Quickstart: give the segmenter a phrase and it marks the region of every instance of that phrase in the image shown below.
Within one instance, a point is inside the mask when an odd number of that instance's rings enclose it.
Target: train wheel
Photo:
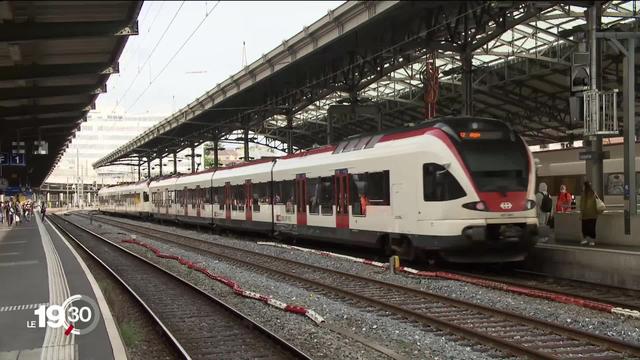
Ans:
[[[391,238],[390,241],[387,241],[388,246],[385,249],[386,252],[389,251],[389,256],[394,255],[398,255],[402,260],[411,261],[415,260],[417,253],[412,244],[411,240],[407,236],[403,236],[396,238]]]
[[[385,256],[389,257],[393,255],[393,250],[390,243],[388,235],[383,235],[379,236],[376,242],[377,243],[377,247],[382,251]]]

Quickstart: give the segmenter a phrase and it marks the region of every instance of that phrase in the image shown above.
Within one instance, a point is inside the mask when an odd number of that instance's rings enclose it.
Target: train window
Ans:
[[[208,187],[206,188],[202,188],[202,190],[204,194],[204,203],[207,204],[212,204],[212,195],[213,189],[212,187]]]
[[[320,210],[320,190],[321,192],[320,177],[314,178],[307,178],[307,202],[309,205],[309,214],[319,214]]]
[[[334,191],[333,176],[328,177],[322,177],[320,180],[320,207],[322,215],[333,215],[334,195]]]
[[[343,152],[349,152],[355,149],[356,146],[358,142],[358,139],[351,139],[353,140],[349,140],[348,144],[346,145],[342,151]]]
[[[260,212],[260,204],[267,204],[270,202],[269,187],[269,183],[257,183],[252,185],[252,206],[254,212]]]
[[[221,190],[223,188],[219,187],[212,187],[211,192],[212,190],[212,196],[211,194],[213,204],[223,204]]]
[[[143,202],[149,202],[149,196],[148,192],[143,192]]]
[[[466,196],[466,194],[459,183],[451,173],[442,165],[434,163],[423,164],[423,195],[424,201],[445,201],[457,199]]]
[[[239,211],[244,211],[245,209],[245,203],[246,199],[245,194],[244,184],[240,184],[236,185],[232,185],[232,210]]]
[[[384,170],[386,171],[360,174],[353,174],[350,190],[351,196],[352,211],[354,215],[366,215],[366,208],[362,210],[363,201],[367,204],[364,206],[386,206],[390,204],[389,177],[389,170]]]
[[[364,148],[371,138],[371,136],[365,136],[361,138],[360,138],[355,147],[354,150],[360,150]]]
[[[282,182],[282,188],[281,186],[282,194],[282,199],[286,206],[286,213],[295,213],[295,182],[292,180]]]
[[[382,134],[378,134],[378,135],[373,136],[369,141],[365,147],[365,149],[369,149],[374,147],[377,143],[383,136]]]
[[[479,191],[484,192],[497,192],[526,191],[528,183],[528,174],[529,170],[528,157],[525,144],[519,139],[517,141],[489,140],[463,141],[457,145],[462,155],[473,180]]]
[[[350,198],[349,200],[352,207],[352,215],[365,215],[367,209],[362,207],[361,196],[364,196],[366,185],[366,181],[367,173],[363,174],[350,174],[349,178],[350,178],[349,192]]]
[[[334,154],[336,154],[342,152],[342,151],[346,145],[347,145],[348,141],[343,141],[338,144],[333,153]]]
[[[389,170],[382,171],[384,172],[379,172],[369,173],[367,178],[366,195],[368,199],[368,204],[373,206],[377,205],[384,206],[388,206],[390,203],[390,201]]]
[[[225,190],[224,186],[213,187],[213,195],[212,193],[213,200],[213,204],[218,204],[219,211],[220,210],[224,210],[225,202]]]
[[[281,194],[281,190],[282,182],[280,181],[278,181],[273,183],[274,188],[273,191],[273,200],[274,204],[283,204],[283,202]]]
[[[293,212],[293,206],[295,201],[294,197],[295,189],[293,180],[288,180],[284,181],[279,181],[274,183],[274,204],[287,204],[287,212]]]
[[[183,193],[186,191],[182,190],[177,190],[176,192],[177,196],[177,200],[180,206],[180,208],[184,208],[185,202],[184,203],[184,198],[185,194]]]

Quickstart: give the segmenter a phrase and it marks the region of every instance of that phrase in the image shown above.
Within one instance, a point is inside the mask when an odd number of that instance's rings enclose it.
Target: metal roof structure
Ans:
[[[106,82],[111,74],[118,72],[118,60],[129,35],[137,34],[137,18],[143,1],[0,1],[0,127],[0,147],[2,152],[9,153],[19,148],[25,153],[26,166],[4,166],[3,176],[16,185],[38,187],[56,165],[88,111],[92,108],[98,95],[106,91]],[[48,154],[36,154],[35,140],[48,142]]]
[[[360,133],[414,124],[424,119],[424,72],[427,54],[434,53],[440,73],[438,115],[461,114],[461,80],[463,69],[461,53],[472,54],[474,115],[505,119],[532,144],[568,139],[567,131],[583,125],[571,122],[569,114],[569,74],[571,53],[576,50],[585,30],[585,11],[591,2],[484,2],[478,1],[406,2],[382,1],[345,3],[169,117],[95,163],[94,167],[122,164],[134,165],[211,140],[239,141],[250,132],[250,141],[285,151],[289,139],[295,148],[304,149]],[[637,31],[640,10],[637,2],[612,1],[604,3],[602,25],[604,31]],[[337,123],[330,123],[328,112],[340,104],[373,106],[381,116],[348,116]],[[620,80],[620,57],[607,47],[603,62],[604,86],[615,87]]]

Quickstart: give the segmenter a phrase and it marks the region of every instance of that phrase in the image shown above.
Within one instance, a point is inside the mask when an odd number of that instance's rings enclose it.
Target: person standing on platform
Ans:
[[[16,209],[14,200],[11,198],[8,205],[8,220],[9,218],[8,225],[11,226],[12,226],[14,222],[16,214]]]
[[[537,212],[539,224],[539,226],[547,226],[548,222],[553,206],[552,200],[548,192],[547,184],[543,182],[539,184],[538,192],[536,195]]]
[[[11,225],[9,219],[10,221],[10,214],[9,205],[9,201],[5,201],[3,210],[4,216],[7,226],[9,226]]]
[[[16,201],[15,204],[15,213],[14,217],[15,217],[14,221],[16,224],[17,225],[23,222],[24,216],[24,214],[22,206],[19,202],[20,201]]]
[[[559,194],[557,200],[555,209],[555,213],[563,213],[571,211],[572,196],[566,189],[566,185],[561,185]]]
[[[580,200],[580,213],[582,225],[582,232],[583,238],[581,242],[581,245],[589,244],[591,246],[595,246],[596,230],[596,225],[598,213],[597,204],[596,202],[597,196],[593,190],[589,182],[584,182],[584,186],[583,193]]]
[[[41,203],[41,207],[42,221],[45,221],[46,207],[45,203],[43,200]]]

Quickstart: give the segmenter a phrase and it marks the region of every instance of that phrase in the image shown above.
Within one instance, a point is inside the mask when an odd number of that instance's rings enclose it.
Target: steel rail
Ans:
[[[594,284],[576,280],[564,279],[550,277],[542,274],[535,274],[541,279],[526,279],[524,275],[502,275],[496,276],[484,274],[480,274],[468,271],[448,270],[449,272],[477,279],[498,282],[508,285],[522,287],[530,289],[549,292],[591,301],[609,304],[615,306],[631,310],[640,311],[640,291],[620,288],[610,286]],[[534,277],[533,273],[527,272],[531,277]],[[602,293],[602,295],[598,295],[594,293]]]

